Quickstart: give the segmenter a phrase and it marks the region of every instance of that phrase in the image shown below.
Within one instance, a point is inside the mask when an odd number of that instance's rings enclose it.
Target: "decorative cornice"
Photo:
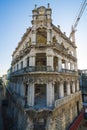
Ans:
[[[26,31],[22,37],[20,43],[19,41],[18,45],[12,55],[13,56],[17,51],[23,42],[30,32],[32,28],[30,26]]]
[[[52,25],[54,30],[58,33],[71,45],[75,48],[78,48],[72,43],[74,42],[70,42],[72,41],[64,34],[66,33],[62,33],[62,31],[53,24]]]

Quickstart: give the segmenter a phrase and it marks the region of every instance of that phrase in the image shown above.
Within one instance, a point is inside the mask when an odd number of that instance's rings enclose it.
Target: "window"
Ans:
[[[39,44],[44,45],[47,43],[47,33],[45,28],[39,28],[37,29],[36,40],[37,44],[41,45]]]
[[[27,68],[29,65],[29,57],[27,57]]]

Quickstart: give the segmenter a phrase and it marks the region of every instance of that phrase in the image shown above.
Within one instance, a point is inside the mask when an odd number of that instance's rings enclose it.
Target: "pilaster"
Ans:
[[[47,55],[47,66],[50,66],[52,69],[53,71],[53,56],[51,55]]]
[[[47,32],[47,44],[51,44],[52,40],[52,34],[51,29],[48,29]]]
[[[54,86],[51,82],[47,84],[47,106],[50,107],[53,105],[54,97]]]

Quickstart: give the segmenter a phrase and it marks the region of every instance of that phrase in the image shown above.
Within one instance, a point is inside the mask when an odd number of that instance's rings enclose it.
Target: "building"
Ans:
[[[84,70],[79,70],[79,78],[80,84],[80,88],[82,92],[82,98],[84,103],[87,103],[87,70],[86,69]]]
[[[11,63],[12,72],[10,76],[10,84],[8,88],[7,89],[7,94],[9,102],[8,109],[7,109],[9,114],[13,121],[13,126],[18,130],[64,130],[69,129],[70,124],[72,124],[73,120],[78,116],[82,108],[82,104],[81,93],[79,89],[79,81],[77,69],[77,64],[76,47],[75,43],[68,38],[65,33],[62,33],[59,26],[57,27],[53,24],[52,23],[52,11],[49,4],[47,8],[43,6],[39,7],[35,6],[34,10],[32,12],[32,26],[27,29],[17,47],[13,53],[12,58],[12,65]]]

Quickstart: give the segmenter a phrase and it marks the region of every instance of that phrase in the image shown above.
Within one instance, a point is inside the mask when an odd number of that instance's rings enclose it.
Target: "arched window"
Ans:
[[[43,45],[47,43],[47,33],[45,28],[38,28],[36,34],[36,43],[42,45]]]

